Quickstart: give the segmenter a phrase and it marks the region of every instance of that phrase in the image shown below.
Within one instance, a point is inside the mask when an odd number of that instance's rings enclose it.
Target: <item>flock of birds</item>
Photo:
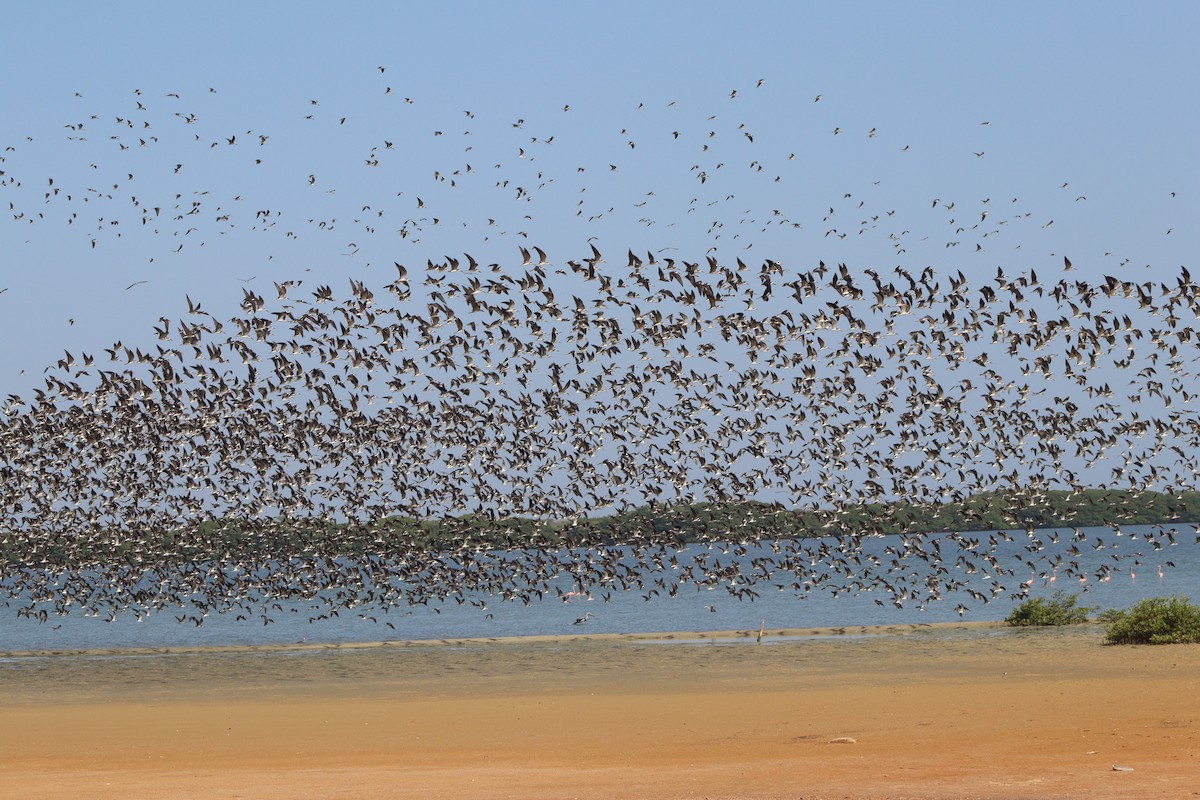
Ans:
[[[579,592],[642,591],[647,600],[688,587],[719,587],[750,601],[764,585],[795,593],[880,591],[880,603],[925,604],[966,585],[974,572],[992,576],[989,592],[970,590],[978,602],[1027,592],[1033,578],[1078,570],[1069,553],[1041,561],[1042,533],[1027,531],[1028,576],[1002,565],[994,553],[1012,535],[1002,532],[900,537],[881,551],[862,547],[871,525],[834,540],[777,539],[730,529],[705,535],[726,545],[679,556],[673,541],[652,525],[621,542],[572,538],[573,548],[486,547],[477,529],[518,516],[567,521],[640,507],[758,499],[782,508],[841,509],[898,498],[922,505],[960,501],[977,492],[1003,490],[1034,501],[1053,490],[1079,491],[1094,486],[1141,490],[1195,489],[1200,470],[1196,333],[1200,288],[1185,267],[1164,281],[1077,269],[1065,256],[1020,270],[869,268],[781,254],[771,259],[584,243],[565,255],[535,246],[525,234],[506,259],[459,253],[392,265],[338,284],[306,275],[276,282],[270,291],[241,287],[240,313],[222,317],[188,296],[185,313],[164,313],[149,344],[137,339],[62,355],[28,397],[10,393],[0,410],[0,586],[23,615],[44,620],[75,608],[106,617],[186,606],[181,622],[228,610],[265,624],[288,603],[308,601],[316,619],[347,607],[389,608],[496,597],[526,603],[561,595],[564,575]],[[463,521],[462,536],[432,549],[413,538],[378,537],[356,552],[377,521],[395,516]],[[343,524],[316,549],[294,544],[298,525],[322,526]],[[1146,546],[1168,545],[1168,530],[1155,529]],[[139,204],[147,226],[163,209]],[[407,240],[422,226],[412,218],[401,227]],[[256,147],[270,137],[249,132]]]

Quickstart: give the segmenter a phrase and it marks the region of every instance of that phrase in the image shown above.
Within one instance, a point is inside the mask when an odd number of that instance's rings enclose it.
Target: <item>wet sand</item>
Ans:
[[[801,633],[769,631],[763,645],[754,644],[754,633],[576,637],[321,648],[234,649],[7,659],[0,666],[0,796],[31,798],[458,798],[1058,798],[1200,798],[1200,646],[1107,647],[1097,626],[1017,632],[986,626],[893,627],[881,636],[863,629]]]

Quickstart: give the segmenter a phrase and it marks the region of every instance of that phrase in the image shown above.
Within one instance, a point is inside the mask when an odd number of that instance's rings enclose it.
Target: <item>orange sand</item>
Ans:
[[[18,668],[0,664],[0,797],[25,798],[681,798],[1200,798],[1200,646],[1106,647],[1098,628],[1087,626],[1064,631],[1005,632],[972,638],[953,628],[881,636],[811,638],[768,644],[659,643],[614,637],[326,651],[187,653],[164,657],[47,659]]]

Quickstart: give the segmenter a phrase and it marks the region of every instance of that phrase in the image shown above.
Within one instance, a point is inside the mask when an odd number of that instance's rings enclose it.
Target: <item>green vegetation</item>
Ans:
[[[750,538],[784,538],[837,535],[959,532],[1121,524],[1151,524],[1178,521],[1200,521],[1200,492],[1183,492],[1176,494],[1092,489],[1077,492],[1053,491],[1034,496],[1012,492],[991,492],[974,495],[960,502],[932,503],[881,503],[849,504],[836,510],[814,509],[789,510],[759,502],[721,503],[644,507],[620,515],[550,525],[556,535],[569,539],[571,533],[595,533],[614,541],[630,541],[626,534],[649,531],[673,536],[680,541],[697,541],[734,534]]]
[[[1021,627],[1035,627],[1057,625],[1079,625],[1087,621],[1087,615],[1095,611],[1097,606],[1079,606],[1079,594],[1069,595],[1060,590],[1048,597],[1033,597],[1016,607],[1005,621],[1010,625]]]
[[[1097,609],[1093,606],[1077,606],[1078,594],[1067,595],[1064,591],[1058,590],[1049,598],[1032,598],[1024,602],[1013,611],[1005,621],[1011,626],[1058,626],[1086,623],[1090,614]]]
[[[1178,595],[1170,598],[1163,597],[1149,598],[1140,601],[1127,610],[1115,613],[1106,631],[1106,640],[1112,644],[1147,644],[1200,643],[1200,608],[1192,604],[1187,598]]]
[[[70,566],[93,563],[258,559],[314,558],[367,553],[423,551],[456,552],[475,549],[534,548],[659,544],[670,545],[723,539],[741,541],[831,536],[956,532],[1200,521],[1200,492],[1160,493],[1093,489],[1037,493],[987,492],[953,502],[848,504],[835,509],[789,509],[757,501],[642,506],[613,516],[552,520],[523,517],[498,518],[477,514],[441,519],[398,517],[348,524],[316,519],[207,520],[173,530],[89,530],[70,535],[0,532],[0,563]]]
[[[887,506],[898,523],[904,523],[911,519],[918,529],[933,531],[965,531],[1021,528],[1088,527],[1111,524],[1152,524],[1176,521],[1200,521],[1200,492],[1190,491],[1168,494],[1150,491],[1088,489],[1075,492],[1051,491],[1034,495],[1011,492],[990,492],[973,495],[960,503],[911,506],[905,503]]]

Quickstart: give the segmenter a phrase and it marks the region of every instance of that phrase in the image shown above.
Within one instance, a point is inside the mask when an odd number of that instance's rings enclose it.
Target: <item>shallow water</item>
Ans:
[[[663,638],[567,637],[339,647],[200,648],[182,651],[114,651],[102,653],[8,657],[0,660],[0,706],[43,703],[158,702],[347,696],[439,696],[452,682],[455,692],[527,691],[535,685],[539,692],[577,691],[583,681],[592,689],[614,688],[629,692],[631,681],[645,689],[672,687],[681,668],[701,672],[717,683],[737,682],[743,668],[788,675],[799,669],[810,679],[817,671],[845,681],[863,681],[888,671],[897,658],[917,659],[932,680],[943,655],[969,651],[983,637],[993,638],[1008,651],[1026,651],[1040,659],[1060,641],[1100,643],[1103,629],[1087,625],[1053,629],[1013,629],[1001,627],[920,626],[895,633],[788,635],[768,634],[759,645],[754,634]]]
[[[315,621],[307,604],[272,614],[273,623],[265,626],[257,619],[237,621],[234,614],[213,614],[200,627],[175,621],[181,609],[167,609],[139,620],[128,614],[111,622],[77,613],[51,617],[44,623],[17,617],[18,600],[0,608],[0,653],[173,647],[339,643],[613,633],[649,633],[667,631],[757,630],[760,624],[772,629],[1003,620],[1018,602],[1007,592],[984,604],[962,591],[947,592],[940,599],[921,605],[910,600],[898,609],[886,589],[876,588],[837,594],[818,588],[806,594],[780,590],[770,581],[756,584],[757,600],[739,600],[723,587],[680,586],[676,597],[659,596],[645,602],[642,591],[613,592],[606,603],[598,592],[564,602],[549,596],[528,606],[487,595],[468,595],[462,604],[451,602],[435,607],[341,609],[339,616]],[[1032,596],[1045,596],[1057,589],[1081,593],[1080,604],[1121,609],[1145,597],[1179,594],[1200,599],[1200,548],[1190,527],[1178,527],[1177,544],[1158,551],[1138,536],[1151,530],[1150,526],[1129,526],[1119,539],[1107,528],[1083,529],[1090,537],[1102,536],[1109,545],[1100,551],[1084,545],[1078,562],[1089,579],[1082,581],[1054,575],[1048,564],[1070,545],[1070,531],[1037,555],[1034,572],[1026,565],[1025,533],[1018,533],[995,554],[1015,575],[1003,579],[1012,590],[1028,579]],[[951,568],[950,577],[964,581],[967,587],[990,595],[992,576],[984,572],[968,574],[960,568]],[[892,536],[866,540],[863,552],[882,553]],[[567,575],[557,583],[565,593],[575,587]],[[769,550],[766,544],[741,558],[744,562]],[[698,545],[680,550],[680,560],[689,559]],[[1094,578],[1105,566],[1110,570],[1105,580]],[[487,602],[487,610],[471,605],[472,599]],[[795,577],[779,575],[779,583],[788,585]],[[961,618],[956,609],[961,602],[968,608]],[[909,569],[929,568],[922,561]]]

